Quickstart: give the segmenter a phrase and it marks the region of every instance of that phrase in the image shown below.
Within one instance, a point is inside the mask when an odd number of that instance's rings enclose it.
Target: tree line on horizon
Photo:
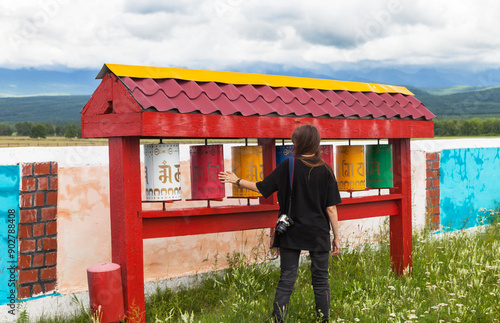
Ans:
[[[438,120],[434,120],[434,128],[435,136],[496,136],[500,135],[500,118],[486,118],[484,119],[476,118],[470,119],[458,119]]]
[[[7,123],[0,123],[0,136],[9,136],[13,135],[20,136],[28,136],[31,138],[45,138],[48,136],[63,136],[66,138],[81,138],[81,125],[76,123],[68,123],[65,125],[54,125],[54,124],[45,122],[41,123],[34,123],[25,121],[23,122],[18,122],[13,126]]]

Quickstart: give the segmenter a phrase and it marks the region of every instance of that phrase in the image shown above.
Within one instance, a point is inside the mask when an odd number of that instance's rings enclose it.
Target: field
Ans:
[[[500,227],[498,223],[499,210],[498,206],[486,221],[490,224],[478,229],[436,234],[428,231],[422,231],[415,234],[413,240],[413,272],[400,277],[395,276],[390,269],[389,243],[387,230],[380,238],[378,243],[354,249],[344,245],[341,254],[330,262],[330,277],[332,292],[332,309],[330,322],[499,322],[500,316]],[[256,262],[236,254],[228,255],[230,266],[229,270],[199,280],[195,285],[175,290],[160,290],[147,301],[146,308],[147,322],[271,322],[270,315],[274,293],[279,276],[279,271],[275,262],[265,260],[265,247],[254,251]],[[291,299],[287,322],[315,322],[314,298],[310,280],[309,261],[305,258],[299,269],[294,292]],[[81,310],[72,317],[42,318],[39,323],[80,322],[99,322],[92,319],[85,303],[81,305]],[[126,322],[134,322],[132,317]],[[26,314],[23,319],[30,320]]]
[[[63,137],[48,137],[44,139],[34,139],[29,137],[15,136],[0,136],[0,147],[27,147],[31,146],[38,147],[47,147],[70,146],[94,146],[107,145],[107,139],[80,139],[74,138],[70,139]]]
[[[34,139],[29,137],[15,136],[0,136],[0,148],[5,147],[52,147],[75,146],[103,146],[108,145],[108,138],[100,139],[101,138],[93,139],[69,138],[52,136],[42,139]],[[206,141],[202,139],[164,139],[163,142],[168,143],[195,144],[202,144]],[[219,139],[211,139],[208,144],[223,143],[243,143],[244,139],[225,140]],[[144,140],[141,140],[141,144],[146,144],[159,143],[159,139],[148,139]],[[255,143],[255,140],[249,140],[249,142]]]

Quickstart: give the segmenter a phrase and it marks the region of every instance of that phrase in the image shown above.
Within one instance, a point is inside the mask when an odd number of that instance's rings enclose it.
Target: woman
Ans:
[[[289,167],[290,159],[284,161],[270,174],[262,181],[257,183],[238,178],[235,174],[229,171],[220,173],[219,178],[223,183],[230,183],[238,185],[244,188],[259,192],[266,198],[278,190],[278,200],[280,207],[280,214],[288,214],[293,220],[294,224],[288,227],[285,232],[276,234],[273,246],[280,248],[280,278],[276,291],[273,308],[273,316],[276,322],[282,322],[286,314],[291,294],[294,288],[301,250],[308,250],[311,258],[311,271],[317,314],[324,322],[328,322],[330,305],[330,288],[328,276],[329,253],[332,249],[332,256],[338,255],[340,250],[336,204],[342,203],[336,180],[331,167],[325,163],[321,157],[320,148],[321,137],[317,128],[311,125],[304,125],[297,128],[293,133],[291,139],[294,145],[295,166],[293,173],[293,192],[291,210],[288,210],[290,194]],[[330,225],[333,232],[333,239],[330,243]]]

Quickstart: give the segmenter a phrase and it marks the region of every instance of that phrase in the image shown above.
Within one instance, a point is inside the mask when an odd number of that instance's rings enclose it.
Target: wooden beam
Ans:
[[[113,114],[93,115],[81,116],[82,134],[82,138],[102,138],[140,136],[141,132],[141,113],[126,113],[122,114]]]
[[[433,121],[399,120],[344,119],[296,117],[251,116],[188,114],[172,113],[142,112],[142,137],[166,136],[176,138],[274,138],[278,139],[285,138],[290,138],[294,129],[303,124],[314,124],[320,131],[323,139],[339,139],[394,138],[429,138],[434,136]]]
[[[135,318],[134,322],[145,322],[143,256],[142,221],[139,216],[142,207],[141,198],[140,153],[139,137],[126,137],[124,138],[109,138],[109,147],[110,199],[111,232],[112,262],[119,264],[121,268],[124,297],[124,304],[128,315],[133,312],[133,307],[139,307],[140,317]]]
[[[389,195],[381,195],[343,199],[342,203],[338,205],[338,217],[340,221],[368,218],[373,217],[397,215],[399,211],[398,207],[398,203],[403,197],[399,194],[391,194]]]
[[[82,138],[104,138],[120,136],[160,137],[169,138],[265,138],[288,139],[295,128],[303,124],[314,124],[320,131],[323,139],[411,138],[432,138],[434,134],[434,126],[433,121],[399,120],[343,119],[295,117],[251,116],[186,114],[163,112],[144,112],[140,113],[134,113],[91,115],[82,116]]]
[[[215,208],[185,209],[178,211],[143,211],[143,235],[144,239],[152,238],[180,236],[211,233],[245,230],[274,227],[278,216],[278,205],[256,205],[254,206],[230,207]]]
[[[143,211],[141,215],[143,219],[143,239],[223,232],[275,227],[279,209],[278,204],[260,204],[249,206],[230,206],[206,208],[196,208],[162,211]],[[338,205],[339,220],[349,220],[373,217],[397,215],[399,211],[398,204],[404,196],[397,194],[344,199],[342,204]]]

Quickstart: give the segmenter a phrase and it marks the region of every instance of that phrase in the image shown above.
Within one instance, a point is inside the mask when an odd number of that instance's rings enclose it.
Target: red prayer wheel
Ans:
[[[334,145],[321,145],[320,147],[321,155],[322,159],[329,165],[333,168],[334,167],[333,146]]]
[[[201,146],[191,146],[190,149],[191,171],[191,193],[192,199],[217,199],[224,198],[225,194],[224,184],[218,179],[218,175],[224,168],[223,145],[205,145]]]

